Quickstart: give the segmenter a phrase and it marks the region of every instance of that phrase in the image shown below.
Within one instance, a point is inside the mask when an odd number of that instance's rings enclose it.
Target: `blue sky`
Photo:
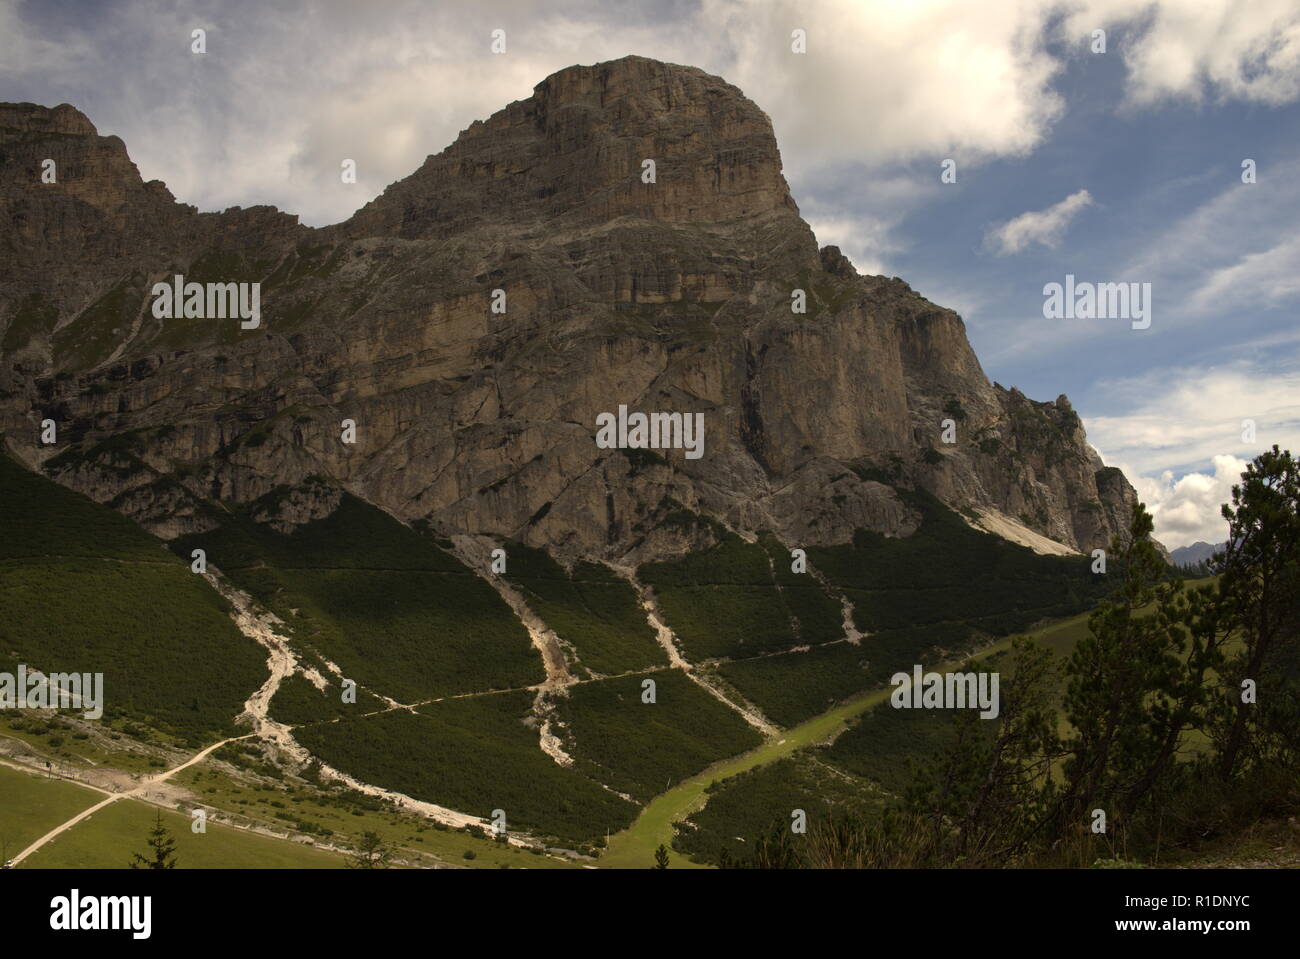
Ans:
[[[75,104],[105,133],[121,135],[145,177],[163,179],[179,199],[205,209],[270,202],[314,225],[338,221],[451,142],[462,128],[518,98],[555,69],[635,53],[698,66],[732,81],[772,116],[794,196],[822,242],[839,244],[861,271],[898,275],[935,301],[959,311],[988,376],[1042,400],[1068,394],[1106,462],[1123,467],[1155,514],[1158,534],[1169,545],[1223,537],[1217,509],[1247,458],[1273,442],[1300,451],[1300,5],[1292,0],[1022,0],[878,2],[871,0],[716,0],[626,4],[484,0],[475,4],[300,2],[0,2],[0,99]],[[1151,283],[1152,327],[1135,331],[1126,319],[1045,319],[1043,286],[1068,274],[1082,281]],[[358,160],[358,184],[339,184],[342,157]],[[506,29],[507,54],[490,54],[490,33]],[[208,31],[205,55],[189,50],[194,28]],[[795,28],[807,31],[807,54],[789,50]],[[940,163],[955,160],[957,182],[940,183]],[[1240,181],[1244,158],[1257,162],[1257,183]],[[1097,28],[1107,33],[1104,54],[1090,49]],[[1245,419],[1255,421],[1255,439],[1242,439]]]

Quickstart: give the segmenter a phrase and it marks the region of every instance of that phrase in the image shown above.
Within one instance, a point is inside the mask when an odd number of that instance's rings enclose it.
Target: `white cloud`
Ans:
[[[835,245],[849,258],[859,273],[866,275],[890,275],[885,258],[887,254],[901,252],[902,246],[890,233],[895,224],[885,219],[871,216],[840,216],[807,216],[808,224],[813,230],[819,246]]]
[[[1176,478],[1172,471],[1165,471],[1155,478],[1139,476],[1130,477],[1139,496],[1153,516],[1156,538],[1171,550],[1200,541],[1217,544],[1227,539],[1228,527],[1221,515],[1221,506],[1230,500],[1232,486],[1238,482],[1248,462],[1243,459],[1227,454],[1212,457],[1212,472],[1191,472]]]
[[[26,23],[20,15],[20,0],[0,0],[0,76],[38,69],[66,57],[81,57],[87,55],[89,46],[83,37],[45,37]]]
[[[1063,66],[1044,49],[1045,4],[973,4],[957,2],[826,2],[710,0],[702,7],[701,32],[733,45],[733,63],[725,75],[771,114],[785,155],[797,166],[852,159],[871,166],[932,155],[936,181],[941,158],[953,157],[960,171],[991,156],[1024,155],[1039,144],[1064,104],[1049,84]],[[790,53],[790,31],[797,27],[808,31],[808,54]]]
[[[1300,215],[1300,161],[1290,158],[1260,165],[1258,183],[1242,184],[1236,166],[1221,172],[1224,185],[1218,192],[1152,237],[1142,239],[1143,253],[1123,271],[1125,277],[1152,282],[1157,288],[1176,287],[1189,291],[1185,302],[1168,304],[1171,310],[1201,316],[1231,300],[1234,308],[1271,306],[1298,292],[1295,277],[1300,251],[1295,235],[1296,216]]]
[[[1259,0],[1243,6],[1224,0],[1165,0],[1140,6],[1118,0],[1032,0],[995,4],[950,0],[822,0],[710,0],[613,10],[584,0],[540,6],[521,0],[490,0],[452,8],[402,0],[384,4],[231,2],[217,6],[182,0],[164,8],[138,0],[89,17],[82,29],[68,16],[45,21],[45,7],[0,0],[0,81],[38,102],[68,101],[87,110],[102,131],[122,135],[145,176],[163,179],[181,199],[207,209],[270,202],[315,224],[340,219],[450,143],[468,123],[530,93],[533,85],[562,66],[638,54],[699,66],[734,83],[771,115],[788,165],[795,175],[856,163],[870,169],[919,158],[933,158],[936,183],[941,158],[954,157],[961,173],[992,157],[1025,155],[1041,144],[1066,106],[1052,85],[1070,55],[1050,46],[1060,35],[1083,40],[1095,25],[1127,28],[1123,44],[1111,44],[1127,63],[1127,99],[1140,106],[1168,97],[1237,99],[1276,104],[1300,97],[1297,51],[1300,11],[1290,0]],[[208,28],[208,53],[200,58],[189,53],[189,30],[198,25]],[[358,160],[359,184],[345,190],[337,177],[342,158]],[[507,29],[508,54],[494,57],[488,50],[491,29]],[[796,26],[808,31],[808,54],[792,54],[789,35]]]
[[[1155,517],[1157,537],[1172,548],[1202,539],[1213,543],[1223,539],[1219,509],[1248,460],[1274,444],[1300,453],[1300,356],[1296,356],[1291,368],[1270,373],[1242,362],[1218,368],[1152,370],[1140,378],[1105,382],[1098,388],[1112,406],[1130,410],[1122,414],[1084,418],[1089,439],[1106,461],[1123,469]],[[1254,421],[1255,440],[1245,438],[1244,420]]]
[[[1245,305],[1270,306],[1300,295],[1300,235],[1280,242],[1265,251],[1243,255],[1233,264],[1215,269],[1193,293],[1189,302],[1194,309],[1201,311],[1228,306],[1239,308]]]
[[[263,4],[237,0],[218,6],[185,0],[162,9],[138,0],[114,8],[112,15],[64,23],[42,33],[33,17],[15,47],[41,37],[42,58],[0,59],[0,86],[20,85],[27,98],[52,105],[65,100],[86,111],[101,133],[121,136],[144,177],[162,179],[179,199],[207,210],[271,203],[315,226],[340,220],[452,143],[462,129],[526,96],[547,76],[570,64],[614,59],[635,52],[670,60],[693,58],[688,24],[648,21],[644,24],[603,23],[601,9],[578,4],[542,10],[521,0],[486,0],[467,7],[404,2],[362,5],[340,2]],[[198,25],[207,29],[207,53],[190,52],[190,31]],[[345,186],[339,176],[342,159],[357,161],[358,183]],[[490,53],[491,30],[507,30],[507,54]],[[0,0],[0,28],[12,14],[37,10]]]
[[[985,238],[985,246],[1000,255],[1007,255],[1020,252],[1035,243],[1052,248],[1057,246],[1069,225],[1082,210],[1093,204],[1093,198],[1087,189],[1081,189],[1055,204],[1043,210],[1025,212],[1000,225],[990,229]]]
[[[1143,27],[1120,48],[1127,70],[1126,98],[1131,107],[1145,107],[1169,98],[1255,101],[1276,106],[1300,98],[1300,9],[1293,0],[1170,0],[1138,5],[1129,0],[1085,0],[1061,5],[1071,10],[1063,23],[1064,34],[1077,37],[1090,35],[1093,28],[1119,26]]]
[[[1221,367],[1182,369],[1153,369],[1136,378],[1100,382],[1095,392],[1112,408],[1127,409],[1126,413],[1085,418],[1090,441],[1109,459],[1127,462],[1145,475],[1209,462],[1215,454],[1228,452],[1249,457],[1275,443],[1300,451],[1300,358],[1294,359],[1292,368],[1268,373],[1243,361]],[[1242,438],[1244,419],[1254,421],[1256,441]]]
[[[925,199],[931,199],[941,191],[938,181],[924,182],[905,176],[866,175],[860,168],[847,171],[824,174],[819,189],[810,189],[801,205],[801,213],[812,229],[820,246],[837,245],[862,274],[894,275],[888,261],[891,256],[905,251],[909,246],[899,235],[898,228],[910,208]],[[834,203],[818,199],[823,195],[834,196]]]

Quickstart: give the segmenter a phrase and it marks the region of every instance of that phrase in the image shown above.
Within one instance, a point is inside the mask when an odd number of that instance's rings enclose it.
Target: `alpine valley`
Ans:
[[[1107,589],[1090,556],[1126,533],[1136,494],[1118,469],[1104,467],[1066,397],[1040,403],[986,378],[957,316],[896,278],[860,275],[835,246],[819,247],[788,189],[770,119],[736,88],[695,68],[633,57],[561,70],[460,137],[342,223],[314,229],[269,206],[203,214],[139,175],[124,145],[72,106],[0,105],[0,668],[104,674],[104,716],[0,711],[0,792],[20,801],[29,787],[10,764],[51,764],[68,793],[42,803],[5,845],[31,865],[123,865],[122,834],[136,841],[164,808],[184,865],[334,865],[379,841],[409,865],[648,865],[661,842],[683,866],[744,857],[748,842],[792,811],[877,810],[945,734],[926,710],[886,710],[891,674],[1001,656],[1017,634],[1078,638],[1083,615]],[[50,843],[90,786],[122,798]],[[212,316],[180,302],[191,283],[227,296]],[[628,411],[642,411],[649,438],[629,438]],[[196,809],[211,823],[205,835],[189,829]],[[156,310],[156,283],[178,302]]]

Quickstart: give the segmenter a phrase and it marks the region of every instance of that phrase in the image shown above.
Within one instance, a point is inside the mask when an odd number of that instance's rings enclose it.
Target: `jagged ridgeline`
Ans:
[[[195,498],[249,503],[276,488],[327,475],[401,520],[426,520],[440,535],[483,534],[516,540],[564,559],[667,560],[717,543],[708,528],[675,524],[682,507],[754,534],[764,529],[801,548],[844,546],[861,530],[907,536],[918,517],[894,490],[922,488],[989,529],[1062,552],[1103,548],[1124,529],[1134,492],[1118,470],[1104,468],[1065,397],[1043,404],[987,381],[958,318],[894,278],[860,276],[835,247],[820,249],[789,191],[769,119],[737,89],[696,69],[634,57],[553,74],[527,98],[468,128],[447,148],[340,224],[314,230],[267,206],[205,214],[175,201],[161,182],[143,183],[121,140],[102,136],[74,107],[0,104],[0,426],[26,462],[41,463],[58,481],[115,506],[167,538],[190,530]],[[598,420],[623,408],[702,422],[702,453],[604,448],[595,441]],[[257,324],[248,328],[224,293],[259,289]],[[40,423],[57,423],[57,442],[42,443]],[[199,289],[193,305],[173,289]]]
[[[269,709],[315,757],[358,780],[479,817],[505,808],[511,827],[581,847],[631,822],[649,797],[920,662],[936,662],[1089,605],[1104,586],[1085,556],[1123,532],[1135,494],[1120,471],[1103,467],[1067,398],[1038,403],[986,379],[958,317],[894,278],[860,276],[835,247],[819,248],[788,189],[769,119],[736,88],[697,69],[632,57],[561,71],[483,122],[340,224],[314,230],[269,207],[200,213],[140,177],[124,146],[70,106],[0,105],[0,429],[22,467],[5,460],[5,481],[37,505],[6,496],[6,541],[52,549],[66,526],[69,554],[5,553],[0,655],[110,664],[155,670],[122,709],[193,741],[226,729],[265,677],[264,654],[234,629],[218,595],[186,566],[199,549],[214,572],[278,617],[297,662]],[[693,448],[636,449],[597,440],[597,425],[627,411],[675,417],[696,429]],[[805,757],[759,775],[810,790],[828,774],[861,786],[869,765],[808,768]],[[504,569],[490,568],[490,549],[505,550]]]

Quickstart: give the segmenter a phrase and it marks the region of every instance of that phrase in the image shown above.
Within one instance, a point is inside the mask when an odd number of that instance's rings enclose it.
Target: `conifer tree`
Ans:
[[[134,852],[130,865],[131,869],[174,869],[178,866],[174,850],[175,841],[163,824],[160,811],[156,816],[155,825],[150,831],[147,843],[151,851],[149,856]]]

